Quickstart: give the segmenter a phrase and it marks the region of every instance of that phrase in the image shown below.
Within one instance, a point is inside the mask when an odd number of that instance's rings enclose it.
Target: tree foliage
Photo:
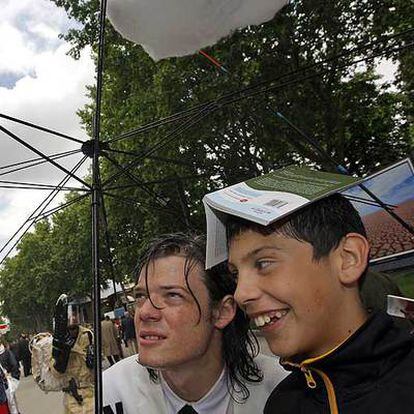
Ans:
[[[2,303],[2,313],[9,317],[14,328],[18,330],[41,330],[50,328],[54,309],[55,302],[61,293],[83,297],[90,294],[91,290],[90,251],[90,233],[89,207],[86,202],[57,213],[53,222],[43,221],[36,224],[34,231],[26,235],[19,244],[17,253],[14,257],[6,259],[0,274],[0,295]]]

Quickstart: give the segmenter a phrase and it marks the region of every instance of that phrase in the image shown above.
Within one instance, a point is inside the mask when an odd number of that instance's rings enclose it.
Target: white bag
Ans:
[[[53,338],[50,333],[39,333],[30,341],[30,348],[32,355],[32,371],[33,377],[42,391],[46,392],[55,391],[62,391],[62,389],[68,386],[68,380],[64,377],[60,378],[57,376],[53,375],[50,364],[52,356],[52,344]]]
[[[8,389],[6,391],[8,402],[10,414],[19,414],[16,397],[16,392],[20,381],[10,376],[7,376],[8,385]]]

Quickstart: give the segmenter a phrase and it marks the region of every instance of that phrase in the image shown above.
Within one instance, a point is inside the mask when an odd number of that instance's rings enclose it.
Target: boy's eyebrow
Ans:
[[[173,285],[162,285],[157,287],[157,289],[164,290],[166,290],[179,289],[187,292],[189,290],[184,286],[180,285],[176,285],[172,284]],[[135,292],[143,293],[142,292],[146,293],[146,288],[143,286],[136,286],[134,289]]]
[[[180,285],[163,285],[159,287],[162,290],[168,290],[177,289],[182,290],[187,292],[188,291],[184,286]]]
[[[272,245],[268,246],[262,246],[251,251],[245,254],[241,259],[242,260],[250,259],[252,257],[264,250],[274,250],[279,251],[283,250],[282,248]]]

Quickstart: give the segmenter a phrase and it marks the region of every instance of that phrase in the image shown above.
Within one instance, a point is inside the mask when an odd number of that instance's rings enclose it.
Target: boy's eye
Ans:
[[[172,299],[181,298],[183,297],[183,295],[177,292],[168,292],[167,295],[168,298],[174,298]]]
[[[263,270],[267,268],[267,267],[271,265],[272,261],[268,260],[260,260],[256,261],[255,265],[258,270]]]

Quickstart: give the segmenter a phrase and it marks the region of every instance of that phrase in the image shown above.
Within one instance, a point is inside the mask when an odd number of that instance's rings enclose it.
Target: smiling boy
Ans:
[[[281,357],[283,366],[293,372],[271,393],[264,410],[266,414],[324,413],[359,414],[371,412],[409,414],[414,408],[414,337],[395,327],[391,319],[384,313],[379,312],[369,317],[360,300],[359,287],[367,268],[369,248],[364,227],[358,214],[349,201],[337,194],[313,203],[266,227],[232,216],[227,219],[229,254],[229,269],[237,280],[235,299],[264,335],[272,352]]]

